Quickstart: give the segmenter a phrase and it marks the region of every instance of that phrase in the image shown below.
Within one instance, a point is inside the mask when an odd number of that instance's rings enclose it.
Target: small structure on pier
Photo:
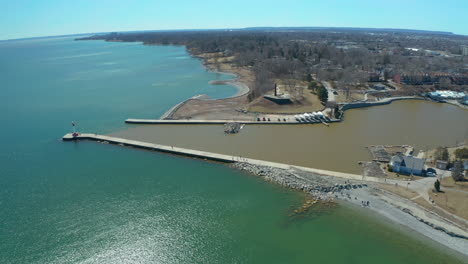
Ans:
[[[77,137],[79,134],[76,129],[76,124],[73,120],[72,123],[73,131],[72,135],[73,137]]]
[[[264,98],[269,100],[275,103],[280,104],[288,104],[292,103],[291,99],[289,94],[281,94],[279,93],[279,89],[276,83],[275,82],[274,94],[272,95],[264,95]]]

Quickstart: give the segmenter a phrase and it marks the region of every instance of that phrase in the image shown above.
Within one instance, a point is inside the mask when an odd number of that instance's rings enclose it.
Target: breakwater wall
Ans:
[[[157,144],[139,141],[89,133],[81,133],[77,136],[74,136],[70,133],[63,136],[62,140],[67,141],[90,140],[106,143],[117,144],[115,145],[126,146],[167,153],[189,157],[226,163],[233,163],[240,162],[259,166],[263,166],[287,170],[313,173],[325,176],[332,176],[352,180],[384,183],[384,179],[373,177],[365,177],[361,175],[355,174],[332,171],[305,167],[281,163],[260,160],[242,157],[209,152],[171,146]],[[386,183],[390,183],[387,179]]]
[[[181,107],[186,103],[191,100],[196,99],[202,98],[206,95],[196,95],[179,103],[172,107],[161,116],[160,119],[172,119],[173,114]]]

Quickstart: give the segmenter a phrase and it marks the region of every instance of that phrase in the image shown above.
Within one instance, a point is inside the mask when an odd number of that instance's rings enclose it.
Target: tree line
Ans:
[[[453,35],[438,35],[407,33],[395,33],[383,32],[379,34],[370,34],[365,32],[303,31],[289,31],[283,32],[255,30],[240,30],[236,31],[212,30],[210,31],[177,31],[163,32],[115,33],[93,36],[85,39],[98,39],[128,41],[140,41],[146,44],[171,45],[184,45],[194,55],[205,53],[220,53],[226,56],[234,56],[233,65],[240,67],[248,67],[254,72],[256,79],[251,96],[255,98],[272,89],[274,79],[292,80],[307,80],[308,76],[313,75],[316,80],[327,80],[334,81],[338,89],[345,89],[349,86],[367,82],[370,72],[383,72],[386,77],[402,72],[441,71],[441,72],[464,71],[464,65],[468,63],[468,57],[432,57],[417,53],[407,48],[418,48],[422,53],[424,49],[439,50],[459,54],[461,44],[468,44],[468,37]]]

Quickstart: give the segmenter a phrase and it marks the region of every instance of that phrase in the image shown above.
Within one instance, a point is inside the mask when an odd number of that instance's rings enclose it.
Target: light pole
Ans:
[[[77,131],[76,130],[76,124],[73,120],[72,123],[73,131],[73,135],[72,133],[73,137],[77,137],[78,135]]]

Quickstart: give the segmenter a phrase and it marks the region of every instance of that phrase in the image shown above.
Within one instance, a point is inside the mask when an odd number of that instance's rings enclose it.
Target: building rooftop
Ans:
[[[440,90],[433,92],[429,93],[431,97],[436,97],[450,99],[460,99],[465,97],[465,93],[463,92],[458,92],[447,90]]]
[[[392,157],[391,162],[392,163],[400,163],[400,165],[405,167],[410,168],[414,170],[423,170],[424,168],[424,163],[425,163],[424,159],[417,158],[413,156],[406,156],[400,155],[396,155]]]

